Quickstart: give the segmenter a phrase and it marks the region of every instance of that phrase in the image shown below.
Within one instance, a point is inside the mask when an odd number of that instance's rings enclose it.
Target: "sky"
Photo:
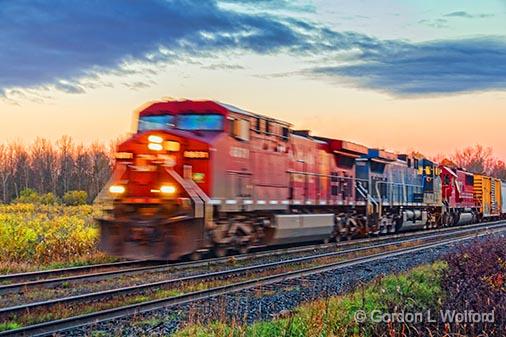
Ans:
[[[480,144],[492,147],[499,158],[506,159],[506,0],[446,0],[358,0],[352,1],[330,0],[298,1],[276,0],[215,0],[185,1],[181,0],[107,1],[92,0],[18,1],[0,0],[0,142],[20,141],[29,143],[39,136],[55,140],[63,135],[71,135],[77,142],[108,141],[127,134],[131,129],[133,111],[146,102],[169,98],[213,99],[290,122],[298,129],[310,129],[312,134],[353,141],[372,147],[379,147],[401,152],[416,150],[427,155],[447,154],[468,145]]]

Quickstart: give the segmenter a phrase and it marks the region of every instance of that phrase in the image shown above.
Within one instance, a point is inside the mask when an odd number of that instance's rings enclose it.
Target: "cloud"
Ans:
[[[182,0],[160,0],[126,1],[115,0],[101,1],[56,0],[51,2],[39,0],[21,0],[1,3],[0,11],[0,92],[4,93],[7,88],[53,85],[63,91],[74,93],[83,92],[83,88],[77,84],[71,85],[78,79],[110,71],[126,71],[121,67],[129,62],[139,62],[154,63],[178,58],[234,49],[244,49],[259,53],[271,53],[286,48],[301,47],[304,35],[292,29],[287,22],[267,15],[246,14],[223,9],[216,2],[209,0],[194,2]]]
[[[134,82],[126,82],[122,83],[122,85],[130,89],[135,91],[143,89],[148,88],[155,84],[154,82],[148,82],[150,83],[143,81],[136,81]]]
[[[360,61],[354,64],[318,67],[310,70],[310,74],[327,78],[345,80],[356,86],[387,92],[394,95],[403,96],[429,95],[488,90],[506,90],[506,40],[499,38],[476,38],[471,39],[444,41],[434,41],[415,44],[398,41],[390,41],[390,48],[380,48],[381,52],[370,51],[356,57]]]
[[[241,65],[237,64],[211,64],[203,67],[204,69],[213,70],[241,70],[245,69],[245,67]]]
[[[306,74],[348,81],[354,85],[401,95],[420,95],[506,88],[505,40],[486,38],[418,43],[395,40],[382,40],[355,32],[338,32],[323,25],[289,16],[230,10],[211,0],[191,1],[184,0],[102,1],[55,0],[50,2],[38,0],[3,1],[0,11],[0,97],[18,88],[54,88],[69,93],[82,93],[104,82],[100,74],[107,73],[121,76],[143,72],[147,81],[129,83],[124,81],[123,85],[136,91],[150,85],[149,78],[153,73],[148,65],[155,65],[158,69],[168,62],[196,62],[195,57],[210,56],[224,52],[251,52],[261,54],[287,53],[314,63],[318,60],[325,65],[312,68]],[[264,6],[281,6],[287,1],[262,0]],[[220,66],[211,64],[210,70]],[[246,0],[234,1],[245,4]]]
[[[494,16],[494,14],[483,13],[481,14],[476,14],[474,15],[469,13],[465,11],[453,11],[455,12],[448,13],[442,16],[447,17],[451,17],[470,18],[485,18]]]
[[[433,19],[431,20],[427,19],[423,19],[418,21],[419,24],[423,24],[433,28],[449,28],[448,24],[447,26],[448,21],[447,19],[437,18],[438,19]]]
[[[245,6],[249,9],[251,8],[269,10],[282,10],[298,12],[315,12],[315,6],[310,2],[306,1],[284,0],[221,0],[219,3],[236,5]]]
[[[81,85],[61,80],[54,84],[55,88],[67,93],[76,94],[84,93],[85,91],[83,87]]]

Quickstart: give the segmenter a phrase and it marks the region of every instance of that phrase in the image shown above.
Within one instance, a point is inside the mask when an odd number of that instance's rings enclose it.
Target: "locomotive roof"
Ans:
[[[375,158],[390,161],[394,161],[398,159],[397,154],[385,150],[379,149],[370,149],[369,148],[367,157],[370,158],[374,159]]]
[[[224,115],[228,115],[229,112],[240,114],[245,116],[264,119],[289,127],[292,125],[287,122],[263,115],[258,114],[244,110],[229,104],[208,100],[168,100],[166,101],[155,102],[142,107],[139,112],[139,116],[159,115],[168,113],[171,114],[175,114],[187,112],[204,113],[216,113]]]

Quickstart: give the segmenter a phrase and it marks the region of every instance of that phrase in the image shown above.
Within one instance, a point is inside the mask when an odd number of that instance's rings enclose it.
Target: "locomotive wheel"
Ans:
[[[191,254],[190,255],[189,257],[191,261],[195,261],[203,259],[202,258],[202,254],[200,252],[196,251]]]
[[[345,230],[345,232],[340,236],[341,241],[351,241],[353,237],[353,234],[350,227],[346,227]]]
[[[229,248],[223,247],[215,247],[214,250],[214,255],[217,257],[223,257],[227,255],[228,249]]]
[[[249,251],[249,247],[247,246],[241,246],[240,248],[239,246],[238,252],[241,254],[247,254]]]

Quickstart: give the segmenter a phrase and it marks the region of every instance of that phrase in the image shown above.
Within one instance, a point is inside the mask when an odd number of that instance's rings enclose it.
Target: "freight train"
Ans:
[[[253,247],[348,239],[418,229],[460,225],[501,217],[506,211],[506,184],[492,177],[470,173],[447,161],[438,164],[418,154],[397,154],[381,149],[370,148],[348,141],[310,135],[308,130],[294,130],[289,123],[214,101],[196,101],[185,100],[156,102],[147,105],[136,114],[136,133],[118,146],[112,177],[100,196],[105,211],[98,220],[101,228],[100,247],[108,253],[125,258],[175,260],[185,257],[196,259],[206,252],[221,256],[234,252],[244,253]]]

